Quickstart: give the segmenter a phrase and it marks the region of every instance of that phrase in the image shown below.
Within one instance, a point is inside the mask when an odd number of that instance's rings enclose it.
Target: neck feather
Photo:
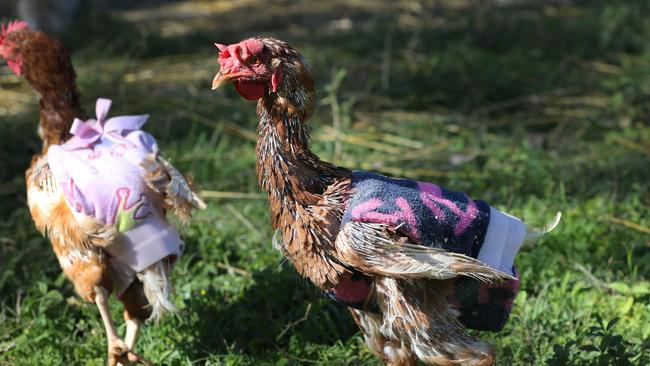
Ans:
[[[45,33],[36,31],[37,32],[20,32],[12,38],[20,48],[25,69],[24,74],[26,80],[40,95],[40,117],[39,132],[43,140],[43,152],[46,152],[50,145],[64,143],[70,136],[69,130],[75,118],[86,119],[86,114],[80,106],[78,89],[76,83],[76,75],[69,54],[61,42]]]
[[[50,145],[60,144],[71,138],[70,129],[75,118],[87,119],[86,114],[80,106],[78,93],[74,87],[70,88],[63,87],[57,90],[41,91],[39,132],[43,140],[43,152],[46,152]]]
[[[307,69],[300,62],[295,61],[284,65],[282,83],[277,93],[269,93],[258,102],[259,126],[259,138],[257,148],[257,171],[259,183],[268,194],[272,226],[280,232],[283,239],[279,248],[294,265],[298,273],[309,278],[317,286],[323,289],[330,289],[338,283],[341,276],[352,274],[334,258],[334,243],[342,213],[346,188],[349,184],[350,172],[323,161],[310,151],[309,134],[306,123],[314,108],[315,95],[312,78]]]
[[[277,227],[277,221],[285,210],[294,210],[297,205],[306,206],[316,204],[329,185],[350,174],[346,169],[340,168],[319,159],[310,149],[310,138],[306,122],[313,112],[315,96],[312,78],[304,68],[302,73],[285,72],[284,88],[280,88],[277,93],[269,93],[258,102],[259,127],[259,138],[257,146],[257,171],[259,184],[269,195],[274,226]]]

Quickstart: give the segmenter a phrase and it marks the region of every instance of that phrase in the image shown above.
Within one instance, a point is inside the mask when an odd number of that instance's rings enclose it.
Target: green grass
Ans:
[[[122,11],[108,16],[91,12],[67,35],[86,106],[90,109],[99,95],[114,99],[114,114],[152,113],[146,129],[156,136],[166,156],[180,169],[192,174],[200,190],[259,192],[254,173],[254,150],[255,108],[230,89],[212,93],[208,87],[217,67],[212,41],[232,42],[256,33],[282,37],[303,52],[316,74],[321,102],[312,122],[314,150],[323,158],[343,165],[435,182],[484,200],[540,226],[559,209],[565,214],[560,226],[536,245],[524,248],[516,260],[522,274],[522,289],[507,327],[499,333],[475,333],[495,345],[501,365],[646,365],[650,363],[650,25],[647,2],[580,1],[525,5],[467,7],[457,0],[423,8],[404,2],[374,1],[375,7],[342,0],[330,3],[263,6],[254,2],[227,8],[221,1],[188,21],[178,11],[132,23]],[[262,200],[214,199],[183,232],[188,248],[175,270],[175,300],[181,312],[145,329],[137,349],[160,365],[257,365],[379,365],[379,361],[368,351],[345,309],[327,300],[272,249],[266,202]],[[35,231],[25,205],[23,172],[40,143],[35,133],[38,103],[24,83],[2,68],[0,80],[0,124],[3,132],[0,154],[0,365],[100,365],[105,357],[105,338],[96,307],[79,301],[62,273],[47,241]],[[120,305],[114,302],[113,315],[121,319]],[[337,120],[341,134],[331,127]]]

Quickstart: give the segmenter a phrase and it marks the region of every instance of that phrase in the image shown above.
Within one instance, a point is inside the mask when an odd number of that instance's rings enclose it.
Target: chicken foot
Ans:
[[[133,363],[139,363],[147,365],[151,364],[132,351],[127,343],[120,338],[111,316],[108,301],[108,291],[102,287],[96,287],[95,302],[98,308],[106,331],[108,343],[108,366],[129,365]],[[131,332],[134,334],[129,338],[134,343],[137,336],[137,328]],[[127,336],[128,334],[128,324],[127,322]]]

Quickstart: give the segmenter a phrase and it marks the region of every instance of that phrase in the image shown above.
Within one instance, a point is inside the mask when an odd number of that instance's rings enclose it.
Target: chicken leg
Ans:
[[[130,348],[128,349],[133,350],[137,339],[142,322],[136,319],[125,319],[126,327],[125,343]]]
[[[100,286],[95,288],[95,302],[98,308],[106,331],[108,343],[108,366],[115,366],[119,363],[124,365],[128,365],[132,363],[144,363],[140,356],[131,351],[129,347],[119,336],[111,316],[108,301],[108,291],[104,288]]]

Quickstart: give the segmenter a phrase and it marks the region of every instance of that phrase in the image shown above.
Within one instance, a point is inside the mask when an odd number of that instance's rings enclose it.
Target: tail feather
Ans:
[[[172,291],[172,283],[170,278],[171,264],[168,259],[164,259],[153,264],[137,274],[138,279],[143,283],[143,288],[144,294],[148,301],[152,309],[150,319],[159,320],[166,313],[171,313],[177,310],[175,306],[170,300],[170,295]]]
[[[526,242],[535,242],[544,235],[555,229],[561,220],[562,215],[561,212],[557,212],[553,220],[549,222],[541,229],[529,229],[526,234],[525,239]]]
[[[146,172],[144,179],[148,186],[163,197],[164,201],[166,207],[171,209],[174,214],[176,214],[183,224],[187,224],[191,216],[192,209],[205,209],[207,206],[193,190],[190,181],[171,164],[160,156],[152,155],[141,164]]]

